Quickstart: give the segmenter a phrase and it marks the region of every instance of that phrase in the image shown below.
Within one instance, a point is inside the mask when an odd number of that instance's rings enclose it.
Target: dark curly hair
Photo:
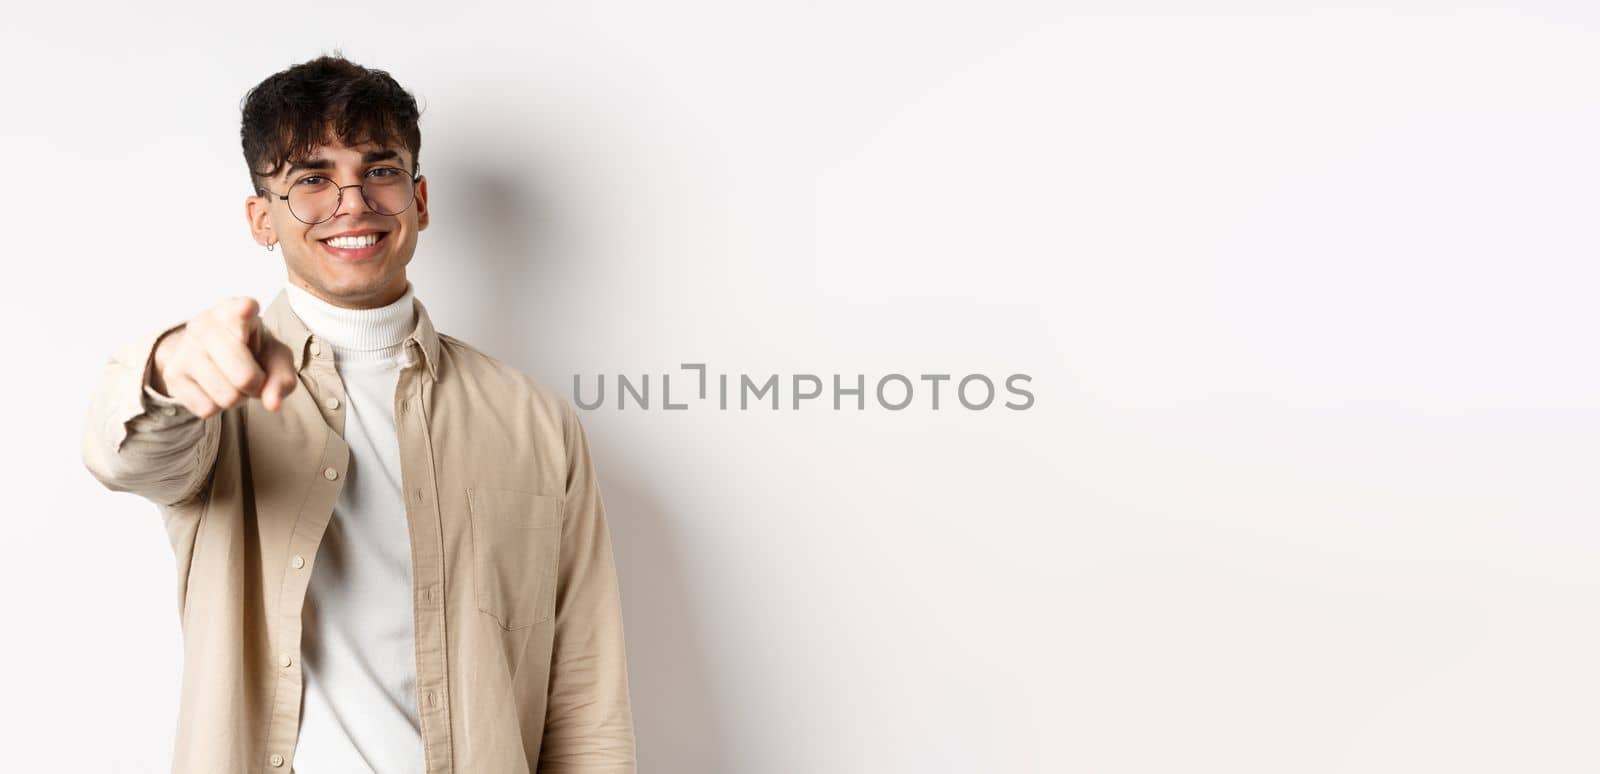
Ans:
[[[413,160],[412,174],[417,174],[421,139],[418,121],[420,114],[416,101],[387,71],[355,65],[336,50],[332,53],[279,71],[248,91],[241,103],[241,139],[244,156],[250,172],[252,190],[261,194],[264,182],[276,176],[287,164],[307,157],[316,146],[329,143],[335,138],[346,146],[370,142],[391,147],[405,147]]]

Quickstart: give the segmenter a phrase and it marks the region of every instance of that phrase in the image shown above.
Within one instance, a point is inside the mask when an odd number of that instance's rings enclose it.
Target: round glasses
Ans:
[[[414,199],[415,185],[421,174],[410,174],[399,168],[383,166],[370,169],[360,184],[340,186],[325,175],[309,175],[295,182],[285,195],[264,188],[260,191],[287,202],[291,214],[303,223],[314,225],[330,220],[337,212],[342,203],[344,189],[358,187],[368,208],[380,215],[396,215],[410,207]]]

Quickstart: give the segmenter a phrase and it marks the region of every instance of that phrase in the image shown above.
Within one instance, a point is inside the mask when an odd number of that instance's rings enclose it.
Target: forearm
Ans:
[[[128,343],[107,361],[93,395],[81,438],[83,463],[92,475],[110,490],[132,492],[161,505],[177,503],[196,495],[211,472],[220,438],[221,414],[201,419],[177,401],[156,390],[162,385],[154,369],[157,348],[163,337],[184,327],[180,323]]]

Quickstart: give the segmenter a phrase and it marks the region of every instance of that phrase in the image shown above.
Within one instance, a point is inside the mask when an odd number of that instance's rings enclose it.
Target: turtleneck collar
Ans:
[[[290,281],[285,284],[286,297],[290,307],[312,333],[330,344],[340,360],[383,360],[397,356],[405,339],[416,327],[417,315],[414,305],[414,286],[408,281],[404,295],[390,304],[372,309],[356,309],[341,307],[327,302]]]

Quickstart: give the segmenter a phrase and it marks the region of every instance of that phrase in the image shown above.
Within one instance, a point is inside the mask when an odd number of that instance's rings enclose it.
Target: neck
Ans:
[[[290,307],[312,333],[332,346],[337,357],[342,360],[379,360],[396,355],[405,339],[415,328],[417,319],[414,304],[414,291],[409,281],[402,296],[388,305],[367,309],[346,308],[332,304],[289,281],[285,287]]]

